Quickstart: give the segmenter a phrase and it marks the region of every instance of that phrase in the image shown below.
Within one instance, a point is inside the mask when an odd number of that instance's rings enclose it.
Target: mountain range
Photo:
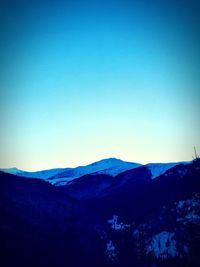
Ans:
[[[112,158],[99,161],[90,165],[74,168],[55,169],[31,173],[15,169],[3,169],[0,173],[0,248],[1,252],[0,265],[6,267],[18,266],[23,267],[47,266],[52,267],[62,267],[66,266],[73,267],[85,266],[90,267],[94,266],[103,267],[130,267],[134,266],[141,267],[196,267],[200,265],[199,249],[200,245],[200,160],[196,159],[190,162],[168,163],[154,163],[145,165],[127,162]]]
[[[31,172],[21,170],[16,168],[0,169],[1,171],[19,176],[34,178],[44,179],[52,184],[59,186],[68,184],[71,181],[77,178],[79,178],[85,175],[92,174],[105,174],[114,177],[123,172],[129,170],[144,166],[150,170],[153,178],[157,177],[162,174],[169,169],[181,163],[186,164],[189,162],[183,162],[161,163],[150,163],[145,165],[138,163],[129,162],[114,158],[107,158],[109,159],[104,159],[85,166],[81,166],[73,168],[58,168],[46,170]]]

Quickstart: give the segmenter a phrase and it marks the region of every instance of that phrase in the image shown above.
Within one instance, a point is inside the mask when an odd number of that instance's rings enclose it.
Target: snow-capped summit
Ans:
[[[129,162],[114,158],[107,158],[109,159],[104,159],[85,166],[80,166],[76,168],[72,169],[66,170],[50,178],[51,182],[52,183],[58,185],[63,185],[72,180],[88,174],[106,174],[111,176],[115,176],[122,172],[139,167],[141,164]]]
[[[124,161],[120,159],[114,158],[106,158],[108,159],[103,159],[101,160],[85,166],[81,168],[87,169],[89,172],[93,172],[94,171],[98,173],[102,173],[109,172],[105,174],[108,174],[114,176],[118,174],[122,171],[126,171],[126,170],[141,166],[141,164],[130,162]],[[112,170],[115,170],[113,173]],[[120,171],[117,170],[120,169]]]

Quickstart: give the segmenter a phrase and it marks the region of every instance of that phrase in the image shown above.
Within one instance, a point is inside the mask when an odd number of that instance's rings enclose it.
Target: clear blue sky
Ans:
[[[0,167],[16,167],[27,170],[32,170],[81,165],[109,157],[116,157],[126,160],[144,163],[149,162],[162,162],[190,160],[193,154],[193,145],[200,153],[200,126],[199,122],[200,102],[200,1],[168,0],[148,0],[128,1],[124,0],[46,1],[11,1],[7,0],[0,3],[1,32],[0,53],[1,62],[0,73],[0,123],[1,127],[0,138]]]

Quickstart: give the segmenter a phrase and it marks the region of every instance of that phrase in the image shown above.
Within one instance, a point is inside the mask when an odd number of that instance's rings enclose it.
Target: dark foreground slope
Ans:
[[[67,266],[71,267],[76,266],[121,266],[125,267],[134,266],[140,267],[161,266],[200,266],[200,257],[198,251],[200,244],[200,165],[198,160],[192,164],[175,166],[159,177],[153,180],[147,167],[142,167],[125,172],[114,178],[106,175],[87,175],[68,187],[55,187],[39,179],[28,179],[0,172],[0,234],[1,266]]]
[[[181,164],[172,168],[158,178],[152,180],[151,175],[146,167],[142,167],[122,173],[113,180],[110,188],[105,191],[103,196],[101,196],[85,200],[90,206],[109,216],[114,212],[120,215],[126,220],[140,220],[163,206],[167,204],[180,199],[184,199],[191,196],[195,193],[200,192],[200,172],[198,168],[193,165],[195,164],[185,165]]]
[[[98,249],[98,240],[95,232],[93,228],[97,219],[95,216],[95,212],[89,211],[81,205],[81,203],[68,196],[58,188],[38,179],[28,179],[0,172],[0,177],[0,236],[1,266],[79,266],[83,261],[89,265],[102,259]]]
[[[108,217],[109,217],[106,238],[114,246],[114,253],[110,256],[114,262],[120,262],[120,266],[140,266],[144,267],[155,266],[177,267],[178,266],[199,266],[200,262],[199,248],[200,246],[200,162],[197,161],[189,165],[180,165],[168,170],[165,174],[154,180],[149,180],[148,172],[142,167],[139,172],[135,170],[124,173],[120,176],[121,180],[126,182],[117,187],[108,195],[86,201],[89,205]]]

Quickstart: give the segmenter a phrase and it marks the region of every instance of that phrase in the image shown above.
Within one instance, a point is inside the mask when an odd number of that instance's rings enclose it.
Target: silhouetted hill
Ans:
[[[95,212],[88,211],[81,203],[66,195],[66,193],[59,189],[42,180],[36,179],[28,179],[0,172],[0,212],[1,216],[0,229],[1,242],[0,247],[2,254],[1,258],[2,266],[66,266],[67,263],[70,266],[78,266],[83,259],[88,264],[93,260],[93,256],[87,257],[90,254],[95,256],[95,251],[96,233],[93,231]]]
[[[199,169],[195,170],[192,165],[186,165],[180,164],[167,171],[166,173],[155,179],[151,180],[151,174],[145,166],[132,170],[130,170],[119,175],[112,180],[112,185],[109,191],[107,191],[105,196],[101,196],[97,198],[89,200],[86,200],[93,208],[101,210],[103,206],[103,212],[110,216],[112,212],[114,212],[127,219],[138,220],[164,205],[164,204],[169,203],[178,199],[185,198],[195,193],[200,192],[200,184]]]

